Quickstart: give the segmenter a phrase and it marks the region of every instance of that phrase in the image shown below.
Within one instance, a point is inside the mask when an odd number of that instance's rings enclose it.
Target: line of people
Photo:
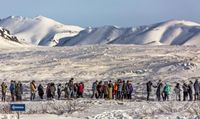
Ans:
[[[36,94],[37,91],[38,93],[38,97],[39,95],[40,99],[44,99],[44,94],[46,93],[46,96],[47,100],[55,99],[56,97],[56,92],[57,94],[57,98],[58,100],[61,99],[62,93],[63,91],[64,95],[63,97],[69,99],[74,98],[78,98],[83,97],[84,87],[84,86],[83,82],[78,83],[74,83],[74,79],[72,77],[66,84],[62,86],[62,85],[60,82],[57,86],[53,83],[48,83],[46,87],[46,92],[45,90],[42,84],[39,84],[37,88],[36,83],[34,80],[30,82],[30,101],[35,100]],[[24,89],[22,84],[20,81],[18,82],[12,80],[10,84],[9,90],[11,95],[11,101],[22,101],[22,96],[24,91],[22,90]],[[1,85],[2,97],[2,101],[6,102],[6,95],[8,88],[7,84],[4,82],[3,81]]]
[[[132,95],[131,97],[133,91],[133,87],[130,81],[129,80],[125,82],[125,80],[118,79],[115,83],[112,83],[112,81],[103,81],[105,82],[99,81],[100,82],[96,81],[92,84],[92,94],[91,98],[95,98],[94,97],[97,99],[101,98],[108,99],[116,99],[120,100],[125,99],[131,99]]]
[[[181,89],[181,87],[180,83],[176,83],[176,86],[175,86],[173,91],[176,96],[176,101],[182,101],[180,100],[187,101],[200,100],[200,84],[197,78],[194,83],[191,81],[189,81],[188,85],[185,81],[183,84]],[[169,96],[170,96],[172,90],[171,89],[171,85],[170,87],[169,83],[165,83],[165,85],[163,84],[161,80],[160,79],[156,85],[155,85],[150,81],[149,80],[146,84],[147,94],[147,101],[151,100],[150,99],[150,95],[152,94],[152,88],[156,88],[156,97],[158,101],[164,100],[163,101],[169,100]],[[181,94],[182,92],[183,96]],[[181,98],[182,96],[183,98],[183,99]]]
[[[37,87],[35,81],[31,81],[30,86],[30,100],[35,100],[36,94],[37,91],[40,98],[40,99],[44,99],[44,95],[46,92],[46,96],[47,100],[55,99],[57,93],[57,100],[61,99],[62,95],[62,93],[65,93],[63,97],[67,99],[84,97],[83,96],[84,89],[84,85],[83,82],[78,83],[74,83],[74,79],[72,77],[68,82],[63,85],[61,83],[57,84],[57,86],[53,83],[48,83],[45,90],[42,84],[39,84]],[[134,90],[132,83],[128,80],[127,81],[120,79],[119,79],[113,83],[112,81],[97,81],[93,82],[92,87],[92,94],[91,98],[102,99],[102,98],[107,99],[115,99],[119,100],[128,99],[132,99],[132,94]],[[182,86],[178,82],[176,85],[173,90],[177,101],[187,101],[200,100],[200,84],[198,80],[197,79],[194,83],[191,81],[188,83],[184,82]],[[161,80],[159,80],[155,86],[151,81],[146,82],[147,94],[147,101],[149,101],[152,93],[152,88],[156,88],[156,92],[155,92],[157,100],[160,101],[165,101],[169,100],[169,97],[172,92],[172,91],[171,87],[169,83],[165,83],[165,86]],[[11,101],[22,101],[22,96],[24,91],[24,87],[20,81],[17,82],[12,80],[9,88],[11,96]],[[2,82],[1,86],[2,96],[2,101],[6,101],[6,95],[8,88],[8,87],[5,82]]]

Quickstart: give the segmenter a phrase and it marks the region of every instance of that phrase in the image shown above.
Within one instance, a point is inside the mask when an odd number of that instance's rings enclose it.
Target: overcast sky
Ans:
[[[82,26],[82,27],[93,26],[114,25],[123,27],[132,26],[146,25],[172,19],[177,19],[181,20],[181,19],[194,21],[196,22],[200,22],[200,0],[0,0],[0,18],[4,18],[10,16],[19,16],[34,17],[38,15],[41,15],[52,18],[56,20],[65,24],[70,24]]]

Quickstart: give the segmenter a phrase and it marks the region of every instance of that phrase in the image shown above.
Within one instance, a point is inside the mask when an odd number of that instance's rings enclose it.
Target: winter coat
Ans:
[[[109,99],[112,99],[112,92],[113,90],[111,86],[109,87],[108,88],[108,95]]]
[[[184,83],[182,87],[183,88],[183,92],[188,92],[188,88],[187,84]]]
[[[42,85],[39,85],[38,88],[38,93],[39,95],[43,95],[44,93],[44,89]]]
[[[2,83],[1,88],[2,89],[2,93],[6,93],[7,89],[7,85],[4,83]]]
[[[118,91],[118,84],[116,82],[114,85],[114,90],[115,92]]]
[[[118,91],[121,92],[122,92],[123,84],[124,83],[119,83],[118,86]]]
[[[79,86],[78,90],[79,88],[79,93],[83,93],[84,87],[82,83],[80,83]]]
[[[53,85],[51,86],[50,87],[50,91],[52,96],[55,96],[56,87]]]
[[[92,85],[92,90],[93,92],[97,91],[97,83],[95,81]]]
[[[57,94],[61,94],[61,86],[57,86]]]
[[[160,81],[157,85],[156,95],[157,94],[159,94],[157,95],[162,94],[162,89],[163,85]]]
[[[123,93],[126,94],[127,94],[127,84],[125,83],[123,83],[122,90]]]
[[[68,86],[69,84],[69,89],[72,90],[74,90],[74,84],[72,80],[70,80]]]
[[[168,95],[170,94],[171,89],[169,85],[170,84],[166,84],[166,86],[164,88],[164,93]]]
[[[188,86],[188,93],[192,94],[193,92],[193,84],[191,82]]]
[[[146,84],[147,88],[147,92],[151,92],[152,90],[152,85],[153,85],[151,81],[150,81]]]
[[[13,81],[10,85],[10,91],[11,93],[15,93],[15,89],[16,87],[14,82]]]
[[[21,96],[23,92],[22,89],[22,85],[18,84],[17,83],[16,90],[16,94],[17,96]]]
[[[31,93],[35,93],[36,91],[36,86],[34,82],[31,82],[30,86],[31,92]]]
[[[200,85],[197,80],[194,84],[194,89],[196,93],[200,93]]]
[[[127,93],[130,94],[132,94],[133,90],[133,87],[131,83],[129,84],[127,84],[127,88],[125,89],[127,89]]]
[[[181,88],[176,86],[175,85],[174,91],[176,95],[180,95],[181,91]]]

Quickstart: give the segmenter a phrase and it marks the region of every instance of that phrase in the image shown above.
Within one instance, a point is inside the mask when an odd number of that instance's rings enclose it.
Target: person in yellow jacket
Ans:
[[[2,101],[5,102],[7,89],[7,86],[5,82],[2,82],[1,86],[2,92]]]
[[[109,99],[113,99],[113,85],[111,81],[109,81],[108,88],[108,97]]]
[[[36,85],[34,79],[30,84],[31,95],[30,100],[34,100],[35,98],[36,88],[37,90]]]

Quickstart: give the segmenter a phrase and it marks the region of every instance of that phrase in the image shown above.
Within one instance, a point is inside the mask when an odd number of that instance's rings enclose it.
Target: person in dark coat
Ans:
[[[200,96],[200,82],[199,84],[198,80],[197,78],[194,84],[194,92],[195,90],[194,98],[195,100],[199,100]]]
[[[61,90],[61,84],[59,83],[57,87],[57,90],[58,100],[60,100],[62,88]]]
[[[193,82],[191,80],[188,86],[188,91],[189,97],[189,101],[193,101]]]
[[[130,81],[128,79],[126,87],[127,95],[127,99],[132,99],[133,87]]]
[[[188,85],[184,82],[182,87],[183,91],[183,101],[186,101],[188,98]]]
[[[51,88],[51,83],[48,83],[47,86],[46,90],[47,100],[51,99],[51,93],[50,86]]]
[[[157,84],[157,86],[154,86],[157,88],[156,93],[157,100],[160,101],[161,99],[162,94],[163,92],[162,87],[163,89],[163,84],[160,79]]]
[[[150,81],[149,80],[146,84],[147,88],[147,101],[149,101],[149,98],[152,91],[152,87],[153,83]]]
[[[102,98],[103,96],[103,86],[102,81],[100,81],[97,86],[98,96],[98,98]]]
[[[44,89],[42,85],[40,84],[39,83],[38,90],[38,94],[41,100],[42,98],[43,100],[44,90]]]

